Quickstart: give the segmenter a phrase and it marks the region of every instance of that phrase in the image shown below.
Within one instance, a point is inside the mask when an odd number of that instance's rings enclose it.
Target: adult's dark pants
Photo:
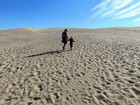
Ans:
[[[67,41],[65,37],[62,42],[64,43],[63,47],[63,51],[64,50],[67,43]]]

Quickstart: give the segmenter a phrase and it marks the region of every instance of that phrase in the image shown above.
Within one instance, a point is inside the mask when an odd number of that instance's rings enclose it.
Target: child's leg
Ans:
[[[73,44],[70,44],[70,48],[72,51]]]

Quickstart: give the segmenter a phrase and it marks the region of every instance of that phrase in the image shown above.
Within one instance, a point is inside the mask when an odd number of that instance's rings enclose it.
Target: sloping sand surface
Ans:
[[[69,29],[69,36],[73,36],[75,41],[74,45],[73,50],[69,50],[69,42],[67,45],[65,51],[62,51],[61,34],[64,29],[35,29],[30,28],[26,29],[17,29],[4,31],[0,31],[0,105],[140,105],[140,30],[133,28],[125,28],[103,29]]]

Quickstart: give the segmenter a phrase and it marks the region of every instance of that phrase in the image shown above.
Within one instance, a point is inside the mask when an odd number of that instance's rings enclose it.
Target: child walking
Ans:
[[[72,37],[67,41],[70,41],[70,50],[72,50],[73,44],[73,42],[75,42]]]

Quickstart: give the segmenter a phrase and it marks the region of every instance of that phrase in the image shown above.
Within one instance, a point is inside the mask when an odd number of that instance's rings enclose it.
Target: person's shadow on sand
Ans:
[[[50,51],[43,53],[35,54],[27,56],[25,57],[34,57],[43,55],[50,54],[48,55],[55,54],[59,54],[67,51],[71,51],[69,50],[57,50],[55,51]]]

